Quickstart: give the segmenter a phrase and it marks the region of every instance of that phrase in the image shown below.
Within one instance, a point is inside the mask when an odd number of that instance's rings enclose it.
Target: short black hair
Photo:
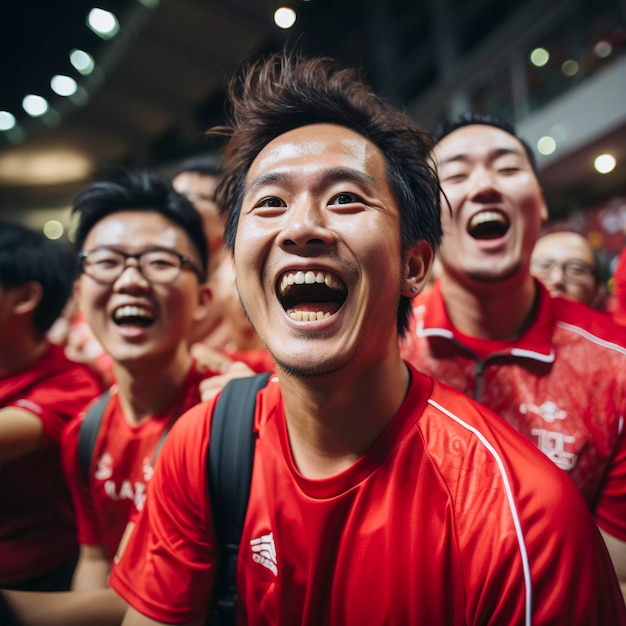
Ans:
[[[0,285],[6,289],[19,287],[30,282],[40,283],[42,290],[42,298],[34,313],[33,320],[35,331],[42,336],[49,329],[61,313],[71,294],[75,275],[74,254],[68,245],[48,239],[43,235],[20,224],[8,221],[0,221]]]
[[[87,235],[96,224],[108,215],[118,212],[139,210],[152,211],[160,214],[183,229],[199,255],[203,272],[206,276],[208,261],[208,246],[204,235],[202,217],[191,202],[182,194],[176,192],[168,178],[154,171],[139,169],[116,168],[108,174],[108,179],[92,183],[76,198],[73,213],[80,215],[75,236],[75,243],[78,253],[82,250]]]
[[[210,154],[198,155],[185,159],[175,168],[171,178],[172,179],[181,174],[189,172],[221,179],[224,173],[219,154],[208,153]]]
[[[441,123],[436,130],[434,136],[437,144],[446,136],[458,129],[466,126],[475,125],[485,125],[495,127],[509,134],[519,141],[522,145],[535,175],[538,175],[538,168],[535,155],[530,145],[518,135],[514,126],[505,120],[494,115],[472,112],[465,112],[457,118]]]

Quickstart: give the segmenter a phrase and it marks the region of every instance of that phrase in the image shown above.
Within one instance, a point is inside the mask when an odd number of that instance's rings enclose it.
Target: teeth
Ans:
[[[117,309],[114,313],[115,319],[130,317],[150,317],[150,313],[146,309],[131,305],[127,305]]]
[[[305,272],[301,271],[297,271],[283,275],[280,286],[281,293],[285,291],[287,287],[295,284],[299,285],[306,284],[323,284],[332,289],[341,289],[341,282],[334,276],[331,274],[327,274],[321,271],[316,272],[310,271]]]
[[[330,317],[331,314],[328,312],[324,313],[320,311],[316,312],[290,311],[288,313],[291,319],[298,321],[311,322],[321,320]]]
[[[494,222],[505,223],[504,218],[501,213],[493,211],[482,211],[473,217],[470,223],[470,228],[473,228],[487,222]]]

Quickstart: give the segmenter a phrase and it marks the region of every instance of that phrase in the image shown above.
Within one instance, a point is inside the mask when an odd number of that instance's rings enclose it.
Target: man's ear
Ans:
[[[12,310],[15,315],[23,315],[31,313],[37,308],[43,296],[43,289],[40,283],[32,281],[11,289],[13,294],[12,303]]]
[[[412,298],[420,292],[426,283],[434,257],[434,253],[432,247],[425,240],[421,240],[407,250],[404,263],[404,275],[402,287],[402,295]]]
[[[194,322],[202,321],[208,313],[213,300],[213,294],[211,288],[206,283],[202,283],[199,285],[198,296],[198,303],[193,316]]]

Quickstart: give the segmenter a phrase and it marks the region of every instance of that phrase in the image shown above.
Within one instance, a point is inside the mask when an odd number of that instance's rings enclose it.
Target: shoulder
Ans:
[[[496,413],[455,389],[436,381],[420,426],[430,455],[437,463],[447,482],[456,485],[455,491],[460,494],[474,492],[478,484],[482,489],[495,489],[501,492],[506,499],[523,500],[535,507],[555,508],[555,503],[571,498],[576,491],[570,478],[560,470],[540,451]]]
[[[51,345],[45,357],[35,365],[41,376],[41,384],[50,386],[60,393],[70,394],[75,404],[86,398],[88,400],[104,390],[99,376],[87,365],[73,361],[66,356],[60,346]]]
[[[581,303],[554,296],[550,301],[555,321],[558,328],[568,333],[572,333],[585,340],[626,355],[626,329],[618,324],[606,313],[593,309]]]

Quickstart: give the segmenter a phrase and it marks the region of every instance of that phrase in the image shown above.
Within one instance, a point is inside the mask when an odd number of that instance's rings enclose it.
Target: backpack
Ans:
[[[252,472],[255,441],[253,425],[257,392],[266,385],[272,373],[268,372],[244,378],[233,379],[222,389],[214,409],[211,426],[211,436],[206,465],[216,537],[219,548],[220,562],[209,620],[210,626],[227,626],[235,623],[236,594],[236,566],[241,536],[248,502]],[[78,453],[81,465],[87,473],[90,463],[93,449],[109,394],[105,392],[96,401],[87,412],[79,433]],[[165,439],[164,435],[157,448],[157,453]]]

